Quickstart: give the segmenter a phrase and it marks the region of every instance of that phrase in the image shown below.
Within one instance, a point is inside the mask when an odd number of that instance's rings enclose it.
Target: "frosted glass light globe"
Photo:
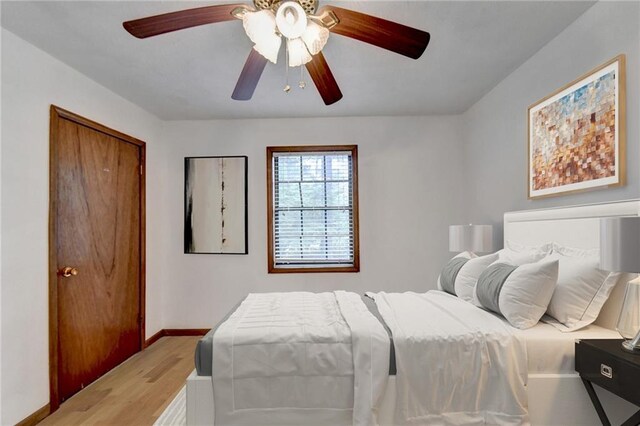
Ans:
[[[247,12],[242,16],[243,26],[246,33],[253,43],[258,43],[263,37],[267,37],[276,33],[276,23],[274,14],[269,10],[262,10],[257,12]]]
[[[244,28],[247,35],[254,44],[254,49],[268,60],[275,64],[277,61],[278,54],[282,41],[280,36],[276,34],[276,26],[275,15],[269,10],[263,10],[256,12],[248,12],[243,15],[242,19]]]
[[[278,8],[275,19],[278,30],[281,34],[289,39],[295,39],[301,37],[307,27],[307,19],[305,11],[299,3],[295,1],[286,1]]]
[[[289,60],[289,67],[295,67],[303,65],[311,61],[312,58],[307,49],[302,39],[298,38],[297,39],[287,40],[287,45]]]
[[[324,27],[319,25],[312,21],[308,21],[307,27],[305,31],[302,35],[302,39],[307,47],[311,55],[315,55],[319,53],[327,43],[329,36],[329,30]]]
[[[271,62],[275,64],[277,63],[278,53],[280,49],[282,41],[281,37],[275,34],[270,35],[272,36],[265,37],[254,45],[254,49],[264,57]]]

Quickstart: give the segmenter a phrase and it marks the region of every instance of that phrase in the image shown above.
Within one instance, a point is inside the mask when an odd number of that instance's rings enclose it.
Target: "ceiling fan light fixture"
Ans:
[[[305,12],[301,5],[296,1],[286,1],[280,5],[276,13],[275,19],[278,30],[281,34],[289,39],[296,39],[302,36],[307,27],[307,17]]]
[[[264,57],[271,62],[275,64],[277,63],[278,54],[281,46],[282,40],[280,36],[273,34],[273,35],[264,37],[258,42],[254,44],[254,49]]]
[[[323,49],[327,42],[330,34],[329,30],[323,26],[319,25],[312,21],[308,21],[307,27],[305,31],[301,37],[305,44],[308,50],[311,55],[316,55]]]
[[[256,12],[247,12],[242,15],[243,26],[247,35],[254,44],[254,49],[268,60],[275,64],[277,61],[278,53],[281,46],[281,38],[276,32],[276,23],[275,16],[271,10],[261,10]]]
[[[243,26],[246,33],[253,43],[257,43],[263,39],[276,34],[276,23],[274,14],[269,10],[263,10],[255,12],[247,12],[242,15]]]
[[[318,11],[319,0],[253,0],[255,8],[246,4],[219,4],[175,11],[123,22],[124,29],[136,38],[142,39],[189,28],[241,19],[248,37],[253,41],[254,47],[246,61],[232,95],[234,100],[247,100],[251,98],[268,61],[276,63],[283,38],[286,37],[285,53],[287,90],[291,89],[288,83],[289,67],[301,66],[299,87],[305,87],[303,65],[308,65],[307,70],[326,105],[334,104],[342,98],[342,93],[321,51],[327,43],[329,31],[414,59],[420,58],[430,41],[430,33],[395,22],[336,6],[326,6]]]
[[[287,44],[289,64],[290,67],[296,67],[301,66],[311,61],[312,57],[307,48],[305,44],[301,38],[287,40]]]

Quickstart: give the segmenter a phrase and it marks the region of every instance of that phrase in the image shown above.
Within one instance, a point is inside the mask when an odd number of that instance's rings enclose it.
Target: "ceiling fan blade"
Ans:
[[[138,38],[145,38],[192,27],[208,24],[233,20],[237,18],[230,13],[235,9],[241,7],[247,7],[243,4],[227,4],[225,5],[218,5],[195,8],[153,16],[129,21],[123,23],[124,28],[132,35]]]
[[[235,100],[247,100],[251,99],[259,81],[268,60],[252,48],[251,51],[241,73],[231,98]]]
[[[322,53],[320,51],[318,54],[314,55],[312,60],[305,65],[320,94],[325,104],[330,105],[340,100],[343,96],[337,83]]]
[[[417,60],[425,50],[430,40],[430,33],[366,14],[333,6],[325,6],[318,12],[318,16],[326,12],[333,12],[340,22],[330,29],[331,32],[362,41]]]

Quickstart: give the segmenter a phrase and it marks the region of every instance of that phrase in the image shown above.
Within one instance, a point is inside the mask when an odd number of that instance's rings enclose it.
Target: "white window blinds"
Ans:
[[[316,267],[354,265],[353,159],[350,151],[331,152],[276,152],[273,157],[273,212],[274,262],[276,266],[304,267],[308,265]]]

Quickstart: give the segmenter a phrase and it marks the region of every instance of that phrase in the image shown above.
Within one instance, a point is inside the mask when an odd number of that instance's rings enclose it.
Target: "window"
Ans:
[[[267,152],[269,273],[301,272],[359,272],[358,209],[357,168],[357,146],[343,146],[268,147]]]

